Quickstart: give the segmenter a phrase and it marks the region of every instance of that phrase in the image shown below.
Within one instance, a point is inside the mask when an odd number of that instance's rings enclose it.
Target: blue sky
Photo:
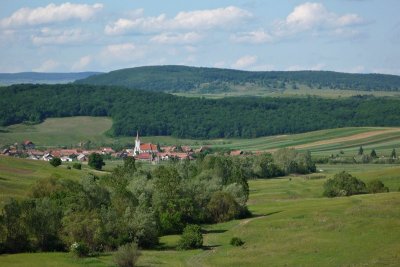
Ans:
[[[29,1],[16,0],[0,2],[0,72],[42,71],[46,72],[105,71],[136,66],[178,64],[251,70],[330,70],[346,72],[400,74],[400,1],[396,0],[350,0],[300,1],[296,0],[278,1],[244,0],[240,1],[210,0],[194,1],[180,0],[156,1],[152,0],[100,1]]]

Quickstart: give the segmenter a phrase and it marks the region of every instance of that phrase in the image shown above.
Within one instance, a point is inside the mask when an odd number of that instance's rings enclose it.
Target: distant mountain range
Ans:
[[[332,89],[366,91],[400,91],[400,76],[380,74],[353,74],[328,71],[243,71],[227,69],[195,67],[181,66],[174,66],[151,66],[122,69],[88,77],[84,79],[76,81],[76,83],[96,85],[109,85],[122,86],[135,89],[140,89],[149,91],[180,92],[216,93],[237,91],[250,88],[258,90],[265,90],[296,89],[300,87],[319,89]]]
[[[66,73],[50,73],[28,72],[22,72],[20,73],[0,73],[0,85],[7,85],[27,83],[54,84],[61,84],[70,83],[80,79],[84,79],[93,75],[100,74],[100,72],[88,72]]]

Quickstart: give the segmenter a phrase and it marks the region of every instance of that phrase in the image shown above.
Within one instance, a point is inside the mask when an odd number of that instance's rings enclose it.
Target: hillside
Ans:
[[[252,95],[263,91],[278,92],[287,89],[292,89],[296,90],[300,88],[319,89],[365,91],[400,91],[400,76],[377,74],[354,74],[325,71],[243,71],[227,69],[190,67],[184,66],[148,66],[117,70],[76,81],[76,83],[83,84],[124,86],[130,88],[152,91],[173,92],[196,92],[201,94],[238,92]]]
[[[204,233],[204,248],[186,251],[176,251],[175,249],[180,235],[167,235],[160,238],[161,246],[157,249],[144,249],[137,265],[142,266],[283,266],[349,266],[367,265],[378,266],[397,266],[400,232],[397,231],[400,211],[400,192],[395,192],[400,186],[399,166],[383,165],[362,165],[341,166],[333,165],[318,165],[324,172],[318,175],[320,179],[306,179],[307,176],[293,176],[276,179],[249,180],[250,194],[248,205],[255,217],[215,224],[203,225]],[[22,266],[28,262],[33,266],[112,266],[112,253],[106,253],[83,259],[77,260],[67,253],[58,252],[36,253],[0,255],[0,266]],[[329,178],[342,169],[349,171],[357,177],[367,182],[378,177],[390,188],[390,193],[360,195],[330,199],[322,197],[323,183]],[[13,185],[21,190],[10,195],[23,198],[29,187],[27,182],[25,187],[20,187],[20,180],[27,180],[29,172],[38,169],[29,185],[34,183],[38,172],[48,175],[63,177],[69,172],[71,176],[78,173],[78,171],[55,168],[42,162],[34,162],[11,158],[3,164],[0,160],[0,168],[12,166],[14,173],[8,171],[3,174],[10,186],[0,188],[1,196]],[[229,244],[230,239],[235,236],[239,237],[246,243],[241,247],[234,247]],[[16,179],[17,175],[22,177]]]
[[[0,127],[20,123],[36,124],[48,118],[79,116],[110,116],[113,120],[113,126],[109,133],[115,136],[132,136],[139,130],[142,136],[152,136],[156,135],[198,139],[227,138],[250,138],[273,135],[305,132],[324,129],[359,126],[387,126],[391,127],[400,126],[400,99],[366,97],[357,97],[342,99],[302,98],[258,98],[242,97],[218,99],[208,99],[180,97],[161,93],[136,90],[127,90],[123,88],[71,84],[67,85],[16,85],[0,89]]]
[[[60,83],[60,84],[73,82],[79,79],[84,79],[88,77],[93,75],[100,74],[99,72],[88,72],[66,73],[50,73],[28,72],[23,72],[19,73],[0,73],[0,85],[7,85],[28,83],[47,84],[53,84]]]

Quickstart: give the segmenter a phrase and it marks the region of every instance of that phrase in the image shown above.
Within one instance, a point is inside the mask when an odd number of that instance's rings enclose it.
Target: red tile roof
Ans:
[[[140,145],[140,149],[143,151],[157,151],[157,146],[153,144],[149,143],[145,143]]]
[[[136,156],[135,157],[140,160],[151,160],[152,158],[152,154],[150,153],[142,153]]]

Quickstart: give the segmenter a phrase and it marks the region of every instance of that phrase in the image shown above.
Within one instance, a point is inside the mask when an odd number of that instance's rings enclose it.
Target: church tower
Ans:
[[[134,154],[136,155],[140,154],[141,150],[140,149],[140,141],[138,132],[137,130],[137,135],[135,141]]]

